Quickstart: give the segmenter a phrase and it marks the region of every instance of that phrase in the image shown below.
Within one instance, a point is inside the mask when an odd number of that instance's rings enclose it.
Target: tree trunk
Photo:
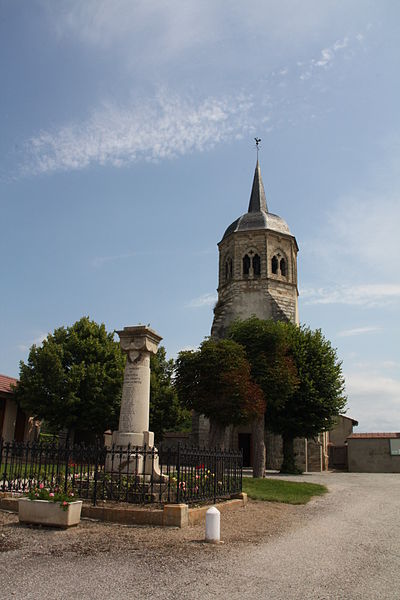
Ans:
[[[215,421],[211,420],[210,422],[209,445],[210,448],[225,449],[225,433],[226,427],[221,425]]]
[[[265,428],[264,415],[263,415],[256,418],[252,423],[252,432],[253,454],[253,478],[261,478],[265,477],[265,466],[266,462],[265,443]]]
[[[294,438],[287,434],[282,435],[283,443],[283,460],[280,471],[281,473],[290,474],[300,474],[302,471],[298,469],[295,462],[294,449]]]

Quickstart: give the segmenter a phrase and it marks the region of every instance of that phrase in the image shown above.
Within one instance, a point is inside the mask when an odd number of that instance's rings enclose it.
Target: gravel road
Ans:
[[[294,479],[325,483],[331,493],[311,501],[308,505],[299,507],[253,502],[243,509],[222,515],[221,536],[225,543],[218,546],[203,544],[204,531],[202,525],[182,530],[174,529],[132,527],[83,521],[79,528],[62,531],[18,526],[16,515],[0,512],[0,599],[5,600],[13,599],[82,600],[90,599],[119,600],[170,600],[224,599],[317,600],[400,599],[400,476],[389,474],[364,474],[329,473],[305,475]]]

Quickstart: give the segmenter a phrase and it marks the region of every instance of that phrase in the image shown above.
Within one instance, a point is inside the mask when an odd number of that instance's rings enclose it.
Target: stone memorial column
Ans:
[[[134,453],[137,447],[149,449],[154,448],[154,433],[149,431],[150,385],[150,355],[155,354],[162,337],[149,327],[140,325],[125,328],[117,332],[120,338],[120,346],[127,356],[125,368],[118,431],[114,431],[112,435],[112,443],[116,449],[120,450],[120,454],[108,455],[106,465],[106,471],[122,470],[127,469],[130,473],[133,469],[137,469],[137,473],[142,473],[144,456],[137,457]],[[144,469],[146,475],[160,476],[157,460],[151,461],[146,459]],[[128,447],[132,448],[132,457],[128,451]]]
[[[122,331],[117,332],[120,338],[121,349],[128,355],[125,368],[118,431],[113,433],[113,443],[119,446],[126,446],[130,444],[134,446],[154,445],[154,434],[149,429],[150,383],[150,355],[156,353],[158,345],[163,338],[148,326],[125,327]]]

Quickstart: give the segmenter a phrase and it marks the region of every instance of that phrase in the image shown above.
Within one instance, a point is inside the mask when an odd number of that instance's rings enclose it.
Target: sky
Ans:
[[[287,221],[299,244],[299,309],[301,323],[320,329],[336,349],[345,374],[349,416],[360,421],[356,431],[400,431],[400,274],[400,122],[400,39],[398,33],[400,6],[398,0],[251,0],[243,1],[179,0],[0,0],[0,219],[0,373],[18,377],[20,360],[26,361],[31,344],[39,344],[50,331],[88,315],[112,331],[128,325],[149,324],[161,335],[169,358],[186,348],[196,348],[210,332],[216,295],[218,258],[217,243],[228,225],[247,210],[256,158],[254,137],[261,137],[260,163],[269,209]]]

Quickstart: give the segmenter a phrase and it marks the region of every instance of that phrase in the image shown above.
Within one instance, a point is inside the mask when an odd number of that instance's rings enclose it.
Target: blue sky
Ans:
[[[1,137],[0,142],[1,269],[0,372],[16,377],[29,348],[58,326],[71,324],[84,315],[105,323],[109,330],[147,322],[162,335],[169,357],[184,348],[196,347],[210,331],[217,279],[217,245],[227,225],[247,209],[255,163],[254,136],[262,138],[260,160],[269,209],[286,219],[299,244],[300,320],[314,328],[320,327],[338,351],[347,380],[348,414],[360,421],[359,431],[400,431],[399,276],[400,237],[399,24],[400,6],[396,0],[314,0],[226,2],[105,0],[0,0]]]

